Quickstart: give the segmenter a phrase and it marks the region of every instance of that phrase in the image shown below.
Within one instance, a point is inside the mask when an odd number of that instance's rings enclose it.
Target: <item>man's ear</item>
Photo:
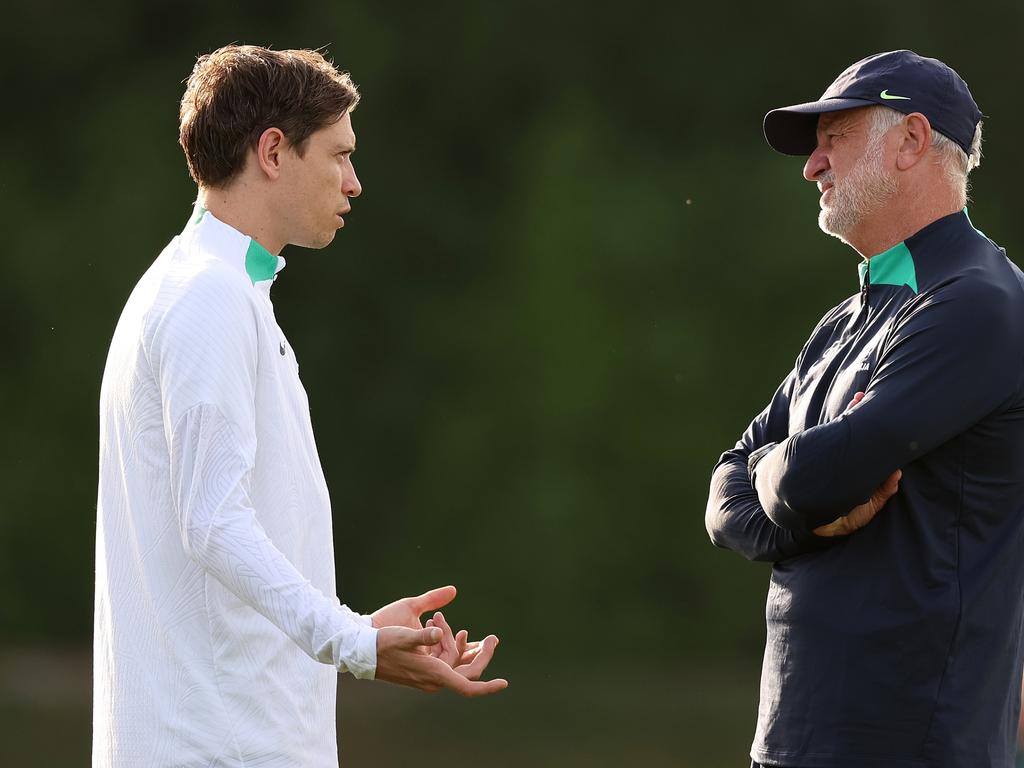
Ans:
[[[270,180],[275,180],[279,177],[282,157],[286,144],[283,132],[279,128],[272,127],[267,129],[261,134],[256,147],[256,161],[261,172]]]
[[[898,170],[907,170],[915,165],[924,157],[931,145],[933,134],[929,121],[923,114],[916,112],[906,116],[901,125],[901,132],[896,161]]]

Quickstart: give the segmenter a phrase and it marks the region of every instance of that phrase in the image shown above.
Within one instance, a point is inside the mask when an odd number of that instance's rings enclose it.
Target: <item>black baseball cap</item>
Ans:
[[[817,145],[816,131],[819,114],[876,104],[887,106],[907,114],[918,112],[926,117],[933,128],[953,141],[969,154],[976,128],[982,115],[965,82],[955,71],[937,59],[920,56],[908,49],[874,54],[857,62],[844,71],[816,101],[771,110],[764,118],[763,131],[768,142],[775,150],[788,155],[810,155]]]

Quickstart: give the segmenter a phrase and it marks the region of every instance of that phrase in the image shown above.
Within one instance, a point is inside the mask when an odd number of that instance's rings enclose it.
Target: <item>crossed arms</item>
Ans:
[[[827,536],[852,532],[852,523],[864,519],[864,504],[878,508],[895,490],[899,469],[964,431],[1019,395],[1022,349],[1019,317],[1012,313],[1004,296],[984,290],[966,291],[954,285],[915,303],[890,331],[866,392],[836,419],[789,435],[789,405],[796,394],[800,363],[782,383],[766,409],[756,417],[735,447],[724,453],[713,471],[705,522],[713,542],[753,560],[776,561],[830,546]]]

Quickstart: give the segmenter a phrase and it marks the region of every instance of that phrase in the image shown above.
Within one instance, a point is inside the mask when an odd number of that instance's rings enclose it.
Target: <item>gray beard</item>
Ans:
[[[895,176],[888,173],[882,167],[881,136],[876,140],[870,141],[861,159],[849,176],[839,184],[834,186],[829,204],[819,212],[818,223],[822,231],[847,242],[847,238],[861,223],[864,219],[880,209],[898,193],[898,182]],[[831,181],[830,172],[822,176],[821,181]]]

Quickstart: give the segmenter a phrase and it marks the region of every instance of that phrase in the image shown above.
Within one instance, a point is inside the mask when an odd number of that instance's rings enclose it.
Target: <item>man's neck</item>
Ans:
[[[845,240],[866,259],[883,252],[905,240],[936,220],[963,209],[962,203],[944,190],[932,188],[934,192],[930,195],[924,192],[917,194],[911,190],[903,191],[862,222],[858,229]]]
[[[253,239],[270,253],[276,257],[287,243],[279,236],[275,236],[269,229],[267,222],[273,220],[265,206],[245,195],[235,188],[239,184],[244,185],[244,180],[239,180],[228,190],[212,188],[201,188],[198,193],[197,204],[209,211],[219,220]]]

